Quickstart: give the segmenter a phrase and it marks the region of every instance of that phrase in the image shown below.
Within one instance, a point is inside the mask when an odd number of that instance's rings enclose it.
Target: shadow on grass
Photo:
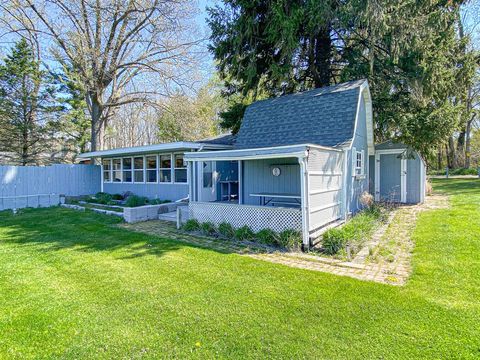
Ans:
[[[443,193],[447,193],[451,195],[466,194],[478,194],[480,189],[480,179],[475,179],[471,178],[465,179],[457,179],[431,179],[433,186],[435,192]]]
[[[24,246],[41,246],[40,251],[57,251],[65,249],[72,249],[76,251],[90,252],[95,251],[113,251],[122,250],[128,254],[122,258],[132,258],[150,255],[158,256],[187,247],[201,247],[194,244],[183,243],[161,236],[154,236],[132,231],[115,226],[123,221],[119,218],[101,214],[90,211],[81,212],[57,207],[58,208],[28,209],[23,209],[16,216],[9,211],[0,212],[0,243],[18,244]]]

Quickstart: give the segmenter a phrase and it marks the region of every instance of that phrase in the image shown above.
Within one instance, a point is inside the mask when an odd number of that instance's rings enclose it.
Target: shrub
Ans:
[[[172,202],[169,200],[153,199],[149,199],[148,202],[149,204],[154,205],[168,203]]]
[[[256,239],[261,243],[269,245],[278,245],[279,242],[277,234],[272,230],[270,229],[261,229],[256,235]]]
[[[216,229],[214,224],[210,222],[205,222],[201,224],[200,227],[202,231],[205,235],[212,235],[216,233]]]
[[[323,238],[322,245],[324,252],[329,255],[333,255],[338,253],[342,249],[346,246],[347,241],[348,241],[346,232],[341,228],[334,228],[330,229],[323,234]]]
[[[99,192],[95,194],[95,199],[88,202],[92,202],[106,205],[112,203],[112,195],[109,194],[104,192]]]
[[[374,203],[374,199],[373,195],[372,195],[366,191],[364,191],[360,196],[359,200],[362,205],[367,208],[370,208]]]
[[[428,179],[425,184],[425,190],[427,195],[432,195],[433,190],[431,182]]]
[[[195,219],[189,219],[182,225],[182,229],[185,231],[196,231],[200,230],[200,223]]]
[[[237,240],[244,241],[249,241],[254,239],[255,235],[251,228],[246,225],[235,230],[235,237]]]
[[[295,230],[289,229],[288,229],[279,233],[278,237],[278,241],[279,245],[283,247],[288,249],[297,250],[301,247],[302,241],[302,237],[300,232]]]
[[[113,200],[123,200],[123,195],[119,194],[113,194],[112,197]]]
[[[145,205],[147,201],[147,198],[135,195],[131,195],[133,196],[129,196],[126,201],[125,204],[127,207],[136,207]]]
[[[219,224],[218,229],[219,232],[223,237],[231,239],[235,237],[235,230],[232,225],[226,222],[223,222]]]

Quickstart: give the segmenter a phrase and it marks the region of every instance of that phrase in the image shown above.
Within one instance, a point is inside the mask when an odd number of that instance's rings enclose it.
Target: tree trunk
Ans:
[[[470,120],[467,122],[466,129],[465,148],[465,165],[464,163],[465,168],[470,168],[471,164],[470,160],[471,154],[471,138],[470,140],[471,135],[471,131],[472,125],[474,119],[473,115]]]
[[[441,148],[439,148],[437,154],[437,169],[440,170],[442,169],[442,152]]]
[[[455,142],[452,135],[449,138],[448,145],[449,159],[449,168],[456,168],[458,165],[457,153],[456,151]]]
[[[313,72],[314,78],[315,87],[320,87],[329,86],[331,83],[331,64],[330,64],[332,48],[332,42],[330,36],[330,26],[327,26],[320,28],[318,33],[315,37],[315,55],[314,63],[315,71]]]
[[[91,105],[91,151],[103,150],[104,144],[104,120],[102,114],[102,107],[95,93],[89,94]]]

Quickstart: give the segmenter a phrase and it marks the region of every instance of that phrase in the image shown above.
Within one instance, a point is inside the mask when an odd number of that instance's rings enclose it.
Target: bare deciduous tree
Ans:
[[[19,23],[24,31],[32,31],[42,36],[42,43],[49,47],[54,60],[59,62],[63,66],[73,70],[77,81],[84,87],[91,120],[91,150],[98,150],[104,148],[104,136],[109,120],[120,106],[137,102],[145,103],[162,96],[168,96],[174,90],[192,85],[188,75],[194,64],[192,56],[195,47],[201,41],[193,38],[192,19],[195,9],[194,2],[187,0],[15,0],[2,5],[10,19]]]

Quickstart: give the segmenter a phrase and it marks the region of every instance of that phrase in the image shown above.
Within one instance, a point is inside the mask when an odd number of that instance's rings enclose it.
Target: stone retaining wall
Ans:
[[[149,205],[143,206],[130,208],[126,207],[124,209],[123,215],[126,222],[132,223],[150,220],[154,220],[158,219],[159,214],[167,213],[176,211],[177,207],[182,204],[174,203],[165,203],[167,204]]]

